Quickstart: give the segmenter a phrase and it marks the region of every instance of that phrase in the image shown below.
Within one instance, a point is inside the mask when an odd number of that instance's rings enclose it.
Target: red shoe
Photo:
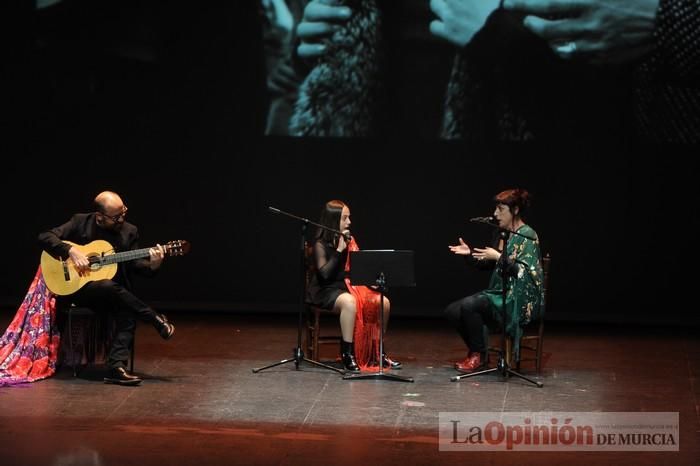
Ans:
[[[484,365],[485,361],[482,363],[481,353],[475,352],[470,355],[462,361],[455,363],[454,367],[459,371],[464,372],[470,372],[474,371]]]

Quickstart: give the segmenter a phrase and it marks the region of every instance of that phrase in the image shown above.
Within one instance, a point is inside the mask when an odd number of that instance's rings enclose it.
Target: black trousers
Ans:
[[[471,352],[486,353],[488,349],[484,334],[484,325],[493,325],[493,321],[491,316],[489,300],[481,293],[476,294],[463,298],[452,303],[447,306],[444,311],[447,318],[455,327],[457,331]]]
[[[130,350],[134,339],[137,318],[153,324],[157,315],[154,310],[121,285],[111,280],[98,280],[87,284],[71,296],[71,301],[77,305],[89,307],[99,312],[106,312],[111,314],[115,321],[116,331],[109,351],[107,365],[112,368],[122,367],[126,369],[130,354]]]

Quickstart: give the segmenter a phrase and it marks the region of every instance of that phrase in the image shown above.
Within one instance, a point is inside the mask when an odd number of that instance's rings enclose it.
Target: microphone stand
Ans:
[[[507,317],[508,317],[506,308],[507,286],[508,274],[506,268],[507,247],[510,234],[517,235],[534,241],[537,239],[527,235],[506,229],[480,218],[472,220],[479,223],[484,223],[500,230],[499,236],[503,241],[503,249],[501,256],[496,265],[501,275],[502,287],[501,291],[502,295],[502,301],[501,308],[503,328],[501,334],[501,341],[498,360],[496,367],[492,368],[451,377],[450,381],[459,381],[460,379],[499,371],[505,379],[510,375],[518,377],[535,385],[539,388],[543,388],[543,383],[529,378],[509,368],[505,356]],[[488,342],[486,342],[487,346],[487,355],[488,353]],[[519,263],[523,262],[515,260]]]
[[[302,349],[301,340],[303,321],[303,315],[306,308],[306,271],[305,248],[307,226],[310,224],[323,229],[343,235],[341,231],[329,228],[309,220],[283,211],[270,206],[269,211],[276,214],[282,214],[299,221],[301,229],[300,244],[300,266],[301,288],[299,303],[297,338],[297,345],[293,352],[293,357],[276,362],[263,367],[251,369],[253,373],[257,373],[266,369],[292,362],[295,362],[295,369],[299,371],[299,366],[301,362],[306,362],[316,366],[331,370],[345,375],[345,371],[310,359],[306,358]]]

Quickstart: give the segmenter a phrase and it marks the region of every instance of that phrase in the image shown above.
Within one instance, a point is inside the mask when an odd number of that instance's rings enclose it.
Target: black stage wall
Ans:
[[[189,257],[170,259],[156,280],[139,282],[140,294],[164,308],[234,311],[293,311],[297,300],[299,224],[268,212],[269,205],[315,220],[325,200],[343,198],[353,209],[353,232],[363,248],[413,249],[416,253],[417,288],[391,291],[396,315],[437,315],[446,303],[485,287],[489,275],[471,270],[446,248],[460,237],[482,246],[489,237],[488,227],[467,223],[468,217],[490,215],[493,195],[503,189],[520,185],[535,195],[529,223],[539,232],[544,252],[552,255],[550,318],[570,320],[677,323],[699,321],[691,306],[677,303],[691,278],[693,247],[687,233],[697,227],[696,176],[686,148],[597,143],[586,147],[571,144],[478,146],[407,138],[399,140],[316,140],[263,137],[265,100],[262,49],[255,9],[235,1],[192,9],[171,6],[165,16],[149,1],[139,8],[114,14],[76,2],[65,2],[66,8],[38,17],[28,10],[17,13],[19,26],[3,77],[2,243],[4,247],[0,300],[12,308],[21,301],[39,262],[38,232],[65,221],[73,211],[88,211],[95,193],[107,188],[121,193],[129,208],[129,220],[140,226],[144,246],[173,239],[188,239],[194,247]]]

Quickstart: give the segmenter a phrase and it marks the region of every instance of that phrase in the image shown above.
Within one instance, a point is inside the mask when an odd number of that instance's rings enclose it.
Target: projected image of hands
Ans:
[[[482,142],[519,141],[654,140],[661,142],[700,142],[700,80],[679,80],[648,65],[659,57],[654,42],[655,34],[680,34],[675,26],[678,16],[660,17],[659,0],[634,0],[631,7],[620,0],[571,2],[560,0],[263,0],[268,102],[265,134],[272,136],[354,138],[444,139]],[[670,69],[677,77],[699,74],[700,60]],[[661,119],[651,110],[660,106],[668,110],[667,118]],[[700,11],[688,11],[685,22],[700,16]],[[684,109],[673,108],[678,96]],[[682,59],[684,52],[667,50]],[[682,118],[689,112],[699,118]],[[670,91],[665,95],[657,91],[662,88]],[[692,43],[686,36],[681,43]]]

